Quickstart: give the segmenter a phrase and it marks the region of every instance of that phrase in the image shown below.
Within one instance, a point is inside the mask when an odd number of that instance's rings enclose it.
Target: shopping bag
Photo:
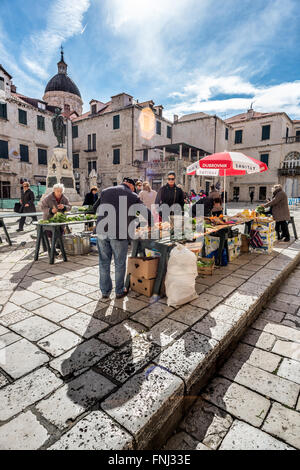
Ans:
[[[167,302],[169,306],[179,306],[189,302],[197,298],[197,294],[195,290],[195,280],[198,275],[197,264],[197,256],[187,248],[182,245],[177,245],[171,252],[167,268],[166,281],[165,279],[166,294],[168,299]]]
[[[19,213],[21,212],[21,207],[22,207],[21,203],[17,202],[16,204],[15,202],[14,208],[14,212]]]

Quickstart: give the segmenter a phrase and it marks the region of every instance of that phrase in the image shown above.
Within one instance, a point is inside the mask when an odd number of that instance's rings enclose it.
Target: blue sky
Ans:
[[[300,19],[299,0],[25,0],[0,0],[0,62],[13,77],[19,92],[34,97],[42,97],[47,80],[56,73],[60,43],[64,45],[65,59],[69,66],[68,72],[79,88],[87,111],[89,101],[93,98],[106,102],[112,95],[125,91],[141,101],[151,99],[157,104],[163,104],[167,117],[201,111],[218,115],[225,118],[246,110],[252,101],[257,111],[286,111],[291,117],[300,118]]]

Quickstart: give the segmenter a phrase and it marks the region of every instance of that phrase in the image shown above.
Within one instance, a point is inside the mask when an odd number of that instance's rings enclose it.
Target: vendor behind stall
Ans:
[[[43,219],[48,220],[58,213],[63,213],[70,210],[71,206],[66,196],[64,196],[64,184],[55,184],[53,187],[53,192],[51,193],[42,201],[41,206],[43,213]],[[46,231],[51,238],[52,233],[49,231]],[[61,226],[61,231],[62,233],[65,227]],[[56,257],[59,253],[55,250]]]

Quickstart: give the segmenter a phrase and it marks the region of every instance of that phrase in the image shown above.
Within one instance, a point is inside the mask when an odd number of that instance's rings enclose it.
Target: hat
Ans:
[[[123,179],[123,183],[126,182],[134,186],[135,188],[135,183],[133,179],[132,178],[124,177]]]
[[[98,187],[94,185],[94,186],[91,187],[91,191],[96,190],[98,191]]]

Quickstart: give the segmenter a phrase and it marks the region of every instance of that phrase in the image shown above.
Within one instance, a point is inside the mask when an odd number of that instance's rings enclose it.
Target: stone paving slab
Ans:
[[[272,407],[262,428],[265,431],[269,433],[274,436],[279,438],[298,449],[300,448],[300,424],[299,413],[296,412],[285,407],[278,403],[274,403]]]
[[[221,375],[263,395],[271,398],[279,402],[291,407],[295,406],[300,391],[300,387],[298,385],[284,379],[275,375],[253,366],[249,364],[238,361],[234,358],[232,358],[220,369],[220,375]]]
[[[115,387],[109,380],[94,371],[90,370],[57,390],[48,398],[41,401],[36,407],[40,414],[55,426],[63,430],[73,421],[98,401],[112,391]]]
[[[35,342],[43,338],[60,329],[60,327],[54,323],[44,319],[37,316],[33,316],[29,318],[19,322],[11,326],[10,328],[17,333],[27,339],[31,341]]]
[[[0,412],[0,421],[6,421],[23,410],[45,397],[59,387],[63,382],[52,372],[45,367],[42,368],[27,375],[27,376],[15,381],[13,384],[10,384],[0,390],[0,401],[1,405]]]
[[[184,385],[181,379],[166,371],[158,367],[154,367],[153,370],[144,371],[136,375],[127,382],[116,392],[111,395],[102,403],[101,408],[112,417],[126,429],[130,432],[134,434],[138,450],[145,448],[150,439],[153,434],[153,428],[157,427],[159,423],[165,423],[179,404],[184,393]]]
[[[167,443],[164,447],[163,450],[167,450],[169,451],[173,450],[182,451],[190,451],[197,450],[195,451],[206,450],[211,450],[211,449],[200,442],[194,439],[189,435],[184,432],[180,432],[169,439]]]
[[[32,412],[28,411],[21,414],[14,419],[0,427],[0,450],[34,450],[38,449],[49,439],[50,435],[46,429],[39,422],[36,416]]]
[[[242,342],[243,342],[256,347],[267,351],[271,351],[276,341],[276,336],[275,336],[271,334],[255,330],[256,329],[250,328],[249,329],[244,337],[243,336]]]
[[[69,432],[65,434],[54,444],[48,449],[52,450],[132,450],[133,446],[133,439],[131,435],[119,427],[111,418],[101,411],[94,411],[77,423]]]
[[[25,375],[31,371],[49,362],[49,357],[37,347],[25,339],[22,339],[8,346],[7,346],[3,352],[0,357],[0,367],[10,376],[14,379],[16,379]]]
[[[96,318],[90,316],[82,312],[79,312],[65,320],[61,322],[61,325],[65,327],[79,335],[79,336],[87,339],[92,337],[104,330],[110,325]]]
[[[242,421],[235,420],[231,428],[220,446],[220,450],[294,450],[290,446],[270,436],[266,433],[246,423],[240,422]]]
[[[202,395],[204,399],[208,401],[234,416],[254,426],[260,427],[271,405],[270,401],[262,396],[238,384],[232,382],[225,378],[215,378],[209,385]]]
[[[81,343],[81,337],[73,333],[68,330],[61,328],[61,329],[49,335],[37,343],[40,348],[44,350],[48,353],[55,357],[57,357],[61,355],[68,350]]]
[[[300,385],[300,362],[289,359],[284,358],[280,365],[279,370],[278,368],[277,375],[279,376],[287,379]]]

